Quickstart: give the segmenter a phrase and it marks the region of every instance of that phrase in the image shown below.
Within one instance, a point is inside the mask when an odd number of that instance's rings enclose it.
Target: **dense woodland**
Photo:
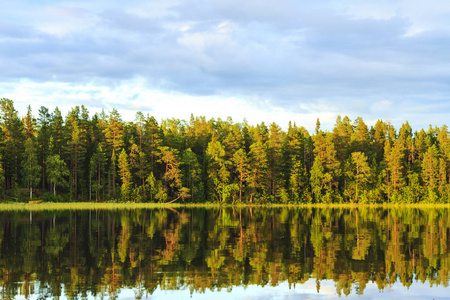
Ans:
[[[315,131],[312,135],[303,127],[291,122],[286,132],[276,123],[251,125],[246,122],[234,123],[230,118],[225,120],[191,116],[190,120],[166,119],[158,123],[154,117],[138,112],[134,122],[123,121],[117,110],[89,115],[87,107],[73,107],[65,117],[57,107],[53,112],[42,106],[35,117],[30,107],[23,118],[15,109],[13,101],[3,98],[0,102],[0,147],[1,158],[0,171],[1,193],[5,199],[24,199],[24,188],[30,197],[37,191],[42,199],[49,201],[94,201],[216,203],[413,203],[421,202],[447,203],[450,197],[450,141],[446,125],[413,132],[407,121],[397,130],[388,122],[379,120],[369,129],[361,117],[352,122],[348,117],[338,117],[331,132],[321,130],[319,119]]]

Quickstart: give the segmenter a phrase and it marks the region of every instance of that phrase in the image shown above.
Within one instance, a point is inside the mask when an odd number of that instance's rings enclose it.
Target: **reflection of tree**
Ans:
[[[373,282],[382,290],[397,281],[406,286],[412,285],[415,279],[435,285],[447,286],[450,267],[449,243],[450,215],[447,209],[344,209],[228,208],[222,209],[144,210],[110,212],[106,211],[33,213],[31,219],[28,213],[0,213],[2,225],[0,232],[0,294],[2,298],[12,298],[19,293],[27,297],[37,293],[41,299],[61,296],[63,289],[67,297],[73,299],[86,297],[90,293],[95,296],[116,299],[123,288],[133,288],[137,299],[154,292],[156,288],[167,289],[189,288],[190,293],[233,288],[242,285],[276,285],[286,280],[291,287],[303,283],[312,277],[316,278],[318,290],[322,279],[334,280],[338,295],[363,294],[368,283]]]

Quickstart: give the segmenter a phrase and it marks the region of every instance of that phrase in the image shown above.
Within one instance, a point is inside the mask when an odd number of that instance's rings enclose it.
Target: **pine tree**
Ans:
[[[377,164],[381,163],[384,157],[384,148],[386,139],[387,129],[387,124],[385,123],[381,120],[377,120],[375,127],[373,130],[372,142],[373,146],[372,147],[372,151],[373,155],[375,155]]]
[[[35,144],[33,138],[28,138],[25,143],[25,149],[24,156],[22,162],[22,174],[24,182],[29,190],[30,198],[32,200],[33,191],[33,187],[40,183],[41,175],[41,167],[38,163],[37,156],[35,150]]]
[[[309,188],[310,184],[310,178],[305,166],[303,165],[301,160],[295,160],[290,173],[289,184],[288,186],[291,198],[296,202],[305,203],[311,203],[311,196]]]
[[[314,161],[311,171],[311,175],[310,179],[312,191],[316,204],[322,201],[324,185],[325,181],[324,179],[325,175],[323,165],[319,156],[317,156]]]
[[[69,170],[65,162],[61,158],[59,154],[55,154],[47,157],[47,177],[53,187],[53,192],[56,197],[56,189],[58,185],[63,187],[67,186],[67,181],[66,179],[69,175]]]
[[[3,167],[3,162],[2,164],[3,159],[0,153],[0,195],[3,199],[5,195],[5,188],[4,184],[5,180],[5,173]]]
[[[129,168],[133,184],[137,184],[140,182],[140,178],[138,177],[140,169],[140,164],[139,147],[132,141],[131,140],[132,143],[130,148],[130,152],[128,156]]]
[[[121,196],[123,201],[129,201],[130,199],[130,191],[132,184],[131,175],[129,166],[128,161],[128,156],[123,148],[119,156],[118,163],[119,175],[121,179],[122,183],[121,190]]]
[[[140,182],[142,182],[142,186],[144,189],[144,195],[145,193],[145,175],[146,171],[145,164],[145,154],[143,150],[144,127],[145,118],[143,113],[139,111],[139,112],[136,113],[136,125],[138,129],[139,137],[139,143],[138,154],[139,158],[138,161],[139,169],[136,174],[140,178]]]
[[[111,154],[111,170],[112,182],[113,196],[115,196],[116,178],[116,154],[119,149],[123,146],[123,126],[121,118],[117,110],[113,109],[110,113],[108,122],[107,126],[104,130],[105,137],[108,145],[109,145]]]
[[[267,153],[266,149],[267,145],[266,143],[267,139],[267,129],[263,123],[255,128],[254,138],[255,141],[251,144],[250,149],[249,155],[250,173],[248,179],[248,185],[251,190],[250,195],[250,202],[252,202],[253,196],[265,197],[268,193],[267,186],[267,180],[269,172]]]
[[[145,119],[144,128],[143,144],[145,157],[149,158],[150,166],[150,171],[154,174],[158,174],[156,169],[155,162],[159,159],[161,154],[159,150],[162,145],[162,133],[155,118],[146,116],[148,117]]]
[[[163,177],[165,190],[169,196],[175,197],[175,199],[169,202],[172,202],[181,198],[183,200],[190,197],[188,188],[182,186],[182,174],[180,168],[180,162],[178,158],[178,151],[169,147],[164,146],[160,148],[161,156],[160,160],[165,166],[165,171]]]
[[[90,161],[90,183],[91,189],[95,192],[95,196],[97,201],[101,198],[104,190],[104,174],[106,173],[105,168],[107,160],[106,158],[106,154],[102,145],[102,143],[98,143],[96,149],[93,154]],[[94,184],[91,182],[94,181]]]
[[[64,121],[61,112],[57,106],[51,116],[50,125],[50,134],[53,139],[53,151],[50,153],[51,155],[56,154],[62,156],[65,150],[66,142],[64,131]]]
[[[271,123],[269,131],[269,136],[266,148],[268,161],[269,171],[268,185],[269,194],[276,199],[279,197],[279,193],[278,189],[284,187],[282,168],[282,160],[281,162],[283,144],[285,137],[279,126],[274,123]]]
[[[320,126],[321,124],[318,117],[316,121],[315,134],[317,135],[320,131]]]
[[[447,175],[447,167],[445,162],[443,158],[440,158],[439,161],[439,191],[441,194],[442,195],[447,187],[448,186]]]
[[[39,116],[37,120],[38,130],[39,134],[37,136],[37,144],[39,149],[38,154],[38,159],[42,169],[42,177],[41,181],[42,185],[42,189],[45,189],[46,183],[46,159],[48,155],[48,151],[50,139],[50,122],[52,117],[48,111],[47,107],[42,106],[39,110]]]
[[[322,181],[320,185],[325,193],[324,197],[320,197],[317,193],[318,189],[316,186],[316,190],[315,194],[316,200],[321,199],[325,199],[326,202],[330,202],[332,197],[337,195],[336,190],[338,187],[339,178],[340,174],[340,164],[336,157],[336,152],[333,144],[331,138],[331,134],[327,133],[320,132],[315,136],[314,143],[314,147],[315,159],[314,164],[316,164],[316,160],[321,164],[321,168],[323,171]],[[316,165],[316,174],[319,169]]]
[[[428,195],[433,199],[428,200],[434,200],[435,196],[434,196],[436,192],[439,185],[439,163],[438,152],[436,146],[432,145],[427,151],[424,155],[422,166],[422,176],[425,186],[428,190]]]
[[[336,148],[336,155],[337,159],[341,162],[346,161],[351,152],[350,149],[352,137],[354,136],[354,129],[349,118],[346,115],[342,120],[339,115],[336,120],[336,123],[333,129],[332,136],[334,137],[332,138],[334,145],[335,150]]]
[[[403,149],[403,145],[399,140],[395,140],[394,144],[391,148],[389,141],[387,139],[385,149],[385,155],[386,167],[388,178],[388,198],[391,198],[392,195],[396,195],[399,191],[404,185],[404,181],[403,170],[404,170],[403,161],[404,154]]]
[[[248,159],[247,154],[246,154],[244,149],[240,149],[234,154],[233,159],[233,163],[235,171],[236,172],[238,176],[239,192],[239,202],[242,202],[242,194],[244,185],[246,184],[249,173]]]
[[[217,140],[213,139],[208,145],[206,153],[208,155],[210,163],[208,169],[209,178],[211,179],[215,191],[214,196],[220,200],[221,202],[225,202],[231,192],[229,188],[230,178],[230,173],[228,169],[229,162],[226,158],[226,153],[224,148],[222,144]]]
[[[70,168],[71,176],[70,183],[71,194],[73,194],[74,199],[78,199],[79,192],[81,179],[85,173],[83,172],[84,160],[86,156],[87,152],[86,130],[81,125],[81,123],[78,117],[78,113],[77,109],[70,112],[66,122],[67,126],[66,127],[68,138],[68,152],[70,164]]]
[[[23,131],[23,124],[18,116],[18,112],[15,110],[13,101],[9,99],[3,98],[0,101],[0,105],[1,113],[0,117],[2,129],[3,141],[3,164],[5,175],[5,187],[7,190],[17,186],[16,184],[20,175],[22,155],[24,147],[23,142],[25,139]]]
[[[197,155],[189,148],[183,152],[182,157],[183,185],[190,190],[191,194],[190,198],[192,202],[196,202],[205,201],[204,192],[203,182],[201,177],[202,173],[201,166],[198,161]]]
[[[367,126],[361,117],[358,117],[354,125],[354,132],[352,136],[352,144],[353,152],[362,152],[367,155],[369,148],[368,150],[369,142],[369,132]]]
[[[367,161],[367,158],[364,153],[360,152],[354,152],[351,156],[352,164],[354,168],[353,171],[353,177],[355,188],[355,197],[353,202],[359,202],[360,198],[358,194],[366,192],[370,174],[370,167]]]

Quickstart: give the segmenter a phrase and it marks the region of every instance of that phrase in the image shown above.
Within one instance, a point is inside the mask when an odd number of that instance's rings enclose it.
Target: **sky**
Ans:
[[[323,129],[332,129],[338,115],[354,120],[361,116],[370,127],[379,119],[390,121],[397,129],[407,120],[414,129],[450,124],[450,7],[447,0],[367,0],[363,1],[239,0],[88,1],[0,0],[3,15],[0,19],[0,97],[12,99],[20,115],[25,115],[27,106],[31,105],[35,116],[42,105],[52,111],[57,106],[65,113],[74,106],[85,105],[91,114],[116,108],[124,120],[133,121],[138,110],[159,120],[169,118],[189,119],[191,115],[225,119],[230,116],[236,123],[245,119],[251,124],[275,122],[285,129],[290,120],[312,132],[318,117]]]

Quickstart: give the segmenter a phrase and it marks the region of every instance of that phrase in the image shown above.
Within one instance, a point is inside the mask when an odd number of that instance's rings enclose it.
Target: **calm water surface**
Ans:
[[[450,211],[446,209],[380,208],[340,209],[225,208],[221,209],[183,209],[67,211],[25,212],[0,212],[0,298],[5,299],[185,299],[332,299],[340,296],[347,299],[449,299],[450,242]]]

